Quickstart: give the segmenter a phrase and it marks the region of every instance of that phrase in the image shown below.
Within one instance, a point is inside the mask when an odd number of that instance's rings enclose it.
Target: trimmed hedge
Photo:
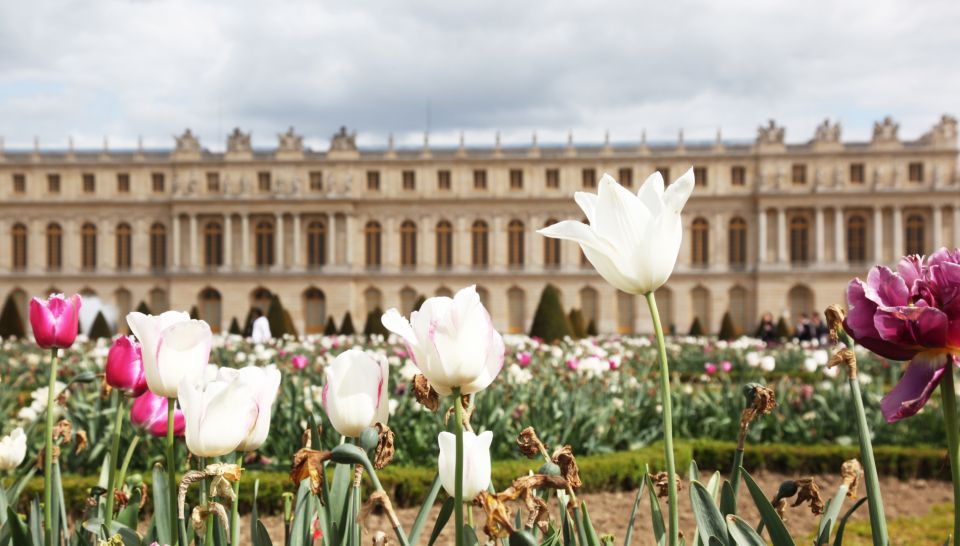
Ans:
[[[807,446],[769,444],[747,446],[743,465],[752,472],[763,470],[797,475],[838,473],[843,460],[860,457],[858,447],[821,445]],[[630,451],[578,457],[578,461],[584,492],[632,490],[638,488],[646,464],[652,469],[662,468],[663,458],[662,446],[655,445]],[[875,454],[879,475],[906,479],[951,479],[945,450],[937,448],[877,446]],[[395,505],[402,507],[417,506],[425,496],[435,475],[434,467],[390,466],[377,473]],[[696,460],[700,468],[728,473],[735,449],[734,442],[680,442],[676,445],[677,471],[685,477],[690,460]],[[258,509],[262,512],[275,513],[282,508],[282,493],[294,490],[285,471],[245,471],[241,494],[241,509],[249,510],[249,493],[255,480],[260,480]],[[501,491],[515,478],[537,470],[542,463],[540,459],[515,459],[495,462],[491,478],[496,488]],[[82,506],[89,491],[97,482],[97,477],[65,476],[63,480],[67,506]],[[42,478],[33,478],[25,489],[25,498],[41,495],[43,488]],[[150,472],[142,476],[150,484]]]

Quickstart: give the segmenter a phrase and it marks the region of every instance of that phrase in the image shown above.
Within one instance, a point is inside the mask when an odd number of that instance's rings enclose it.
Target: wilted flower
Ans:
[[[36,343],[40,348],[69,348],[74,342],[79,332],[79,312],[81,305],[81,297],[76,294],[66,299],[63,294],[51,294],[47,300],[32,298],[29,308],[29,318]]]

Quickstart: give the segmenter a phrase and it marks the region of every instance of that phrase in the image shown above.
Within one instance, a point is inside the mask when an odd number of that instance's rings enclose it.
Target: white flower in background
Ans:
[[[47,406],[48,394],[48,387],[44,386],[37,389],[31,392],[31,404],[20,409],[18,413],[18,419],[25,425],[37,422],[40,416],[45,413]],[[54,394],[55,400],[66,388],[66,384],[59,381],[55,383]],[[54,407],[54,414],[58,417],[62,413],[62,409],[57,403]]]
[[[464,502],[471,502],[482,491],[486,491],[491,481],[491,470],[490,447],[492,440],[492,431],[485,431],[478,435],[471,431],[463,431],[463,461],[462,498]],[[447,432],[440,432],[438,438],[439,448],[438,471],[442,486],[450,497],[455,497],[455,487],[456,439],[454,434]]]
[[[803,362],[803,368],[808,372],[815,372],[819,367],[817,362],[815,358],[811,357],[806,357]]]
[[[27,439],[22,428],[18,427],[0,440],[0,470],[5,471],[13,469],[19,466],[23,461],[26,455],[27,445]]]
[[[776,359],[771,355],[766,355],[760,359],[760,367],[763,371],[767,372],[771,372],[775,370],[776,366]]]
[[[391,416],[395,415],[396,412],[399,407],[399,401],[395,399],[391,398],[388,402],[389,414]]]
[[[824,367],[823,370],[824,375],[830,378],[837,378],[839,371],[840,366],[836,366],[832,367]]]
[[[420,370],[412,360],[408,358],[404,362],[398,373],[403,380],[408,382],[413,380],[414,377],[420,373]]]
[[[820,349],[813,351],[812,356],[816,362],[820,366],[826,366],[829,360],[829,354],[827,350]]]
[[[745,355],[745,360],[748,366],[755,368],[759,366],[761,361],[762,355],[756,352],[750,352]]]
[[[519,385],[523,385],[529,382],[533,379],[532,373],[527,369],[515,364],[511,364],[507,369],[507,379],[510,384]]]

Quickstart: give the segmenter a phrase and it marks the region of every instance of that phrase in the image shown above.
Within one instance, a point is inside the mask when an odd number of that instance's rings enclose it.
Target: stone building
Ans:
[[[574,191],[593,191],[604,171],[634,189],[655,169],[671,181],[692,165],[698,185],[685,211],[683,245],[674,275],[657,296],[665,323],[684,333],[696,316],[712,332],[728,309],[738,327],[750,332],[763,311],[795,317],[843,300],[845,284],[874,263],[892,264],[901,253],[924,253],[942,245],[960,246],[960,193],[956,120],[946,115],[917,140],[902,140],[890,118],[877,122],[869,142],[843,142],[839,125],[825,121],[807,143],[787,144],[784,129],[770,121],[752,142],[685,142],[616,144],[558,145],[501,146],[499,136],[494,147],[430,147],[426,138],[420,149],[359,149],[354,135],[341,128],[326,151],[309,150],[293,129],[279,136],[276,150],[253,149],[249,134],[234,130],[223,153],[208,152],[188,129],[168,151],[65,150],[0,151],[0,299],[12,295],[26,317],[27,297],[56,291],[94,293],[124,313],[143,301],[154,311],[193,308],[216,329],[225,329],[233,316],[242,321],[252,305],[263,305],[277,293],[301,332],[321,331],[328,315],[340,320],[348,309],[357,323],[373,308],[409,310],[420,295],[447,294],[475,282],[499,329],[515,333],[526,330],[545,282],[560,287],[566,308],[577,307],[604,332],[648,332],[651,328],[643,299],[615,291],[594,272],[574,243],[543,239],[534,231],[554,221],[583,217],[572,199]]]

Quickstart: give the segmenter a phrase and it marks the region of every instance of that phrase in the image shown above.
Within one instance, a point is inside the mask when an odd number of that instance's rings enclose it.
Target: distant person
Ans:
[[[797,324],[795,331],[795,338],[800,341],[811,341],[813,338],[813,330],[811,322],[806,313],[800,313]]]
[[[776,326],[773,320],[773,315],[769,312],[764,312],[757,330],[756,337],[768,344],[777,341],[777,335]]]
[[[259,308],[255,308],[253,312],[254,321],[252,321],[251,336],[253,343],[264,344],[272,340],[272,336],[268,319]]]
[[[829,329],[825,323],[818,314],[815,313],[811,315],[811,325],[813,332],[813,338],[818,340],[821,344],[825,344],[828,342],[829,334]]]

